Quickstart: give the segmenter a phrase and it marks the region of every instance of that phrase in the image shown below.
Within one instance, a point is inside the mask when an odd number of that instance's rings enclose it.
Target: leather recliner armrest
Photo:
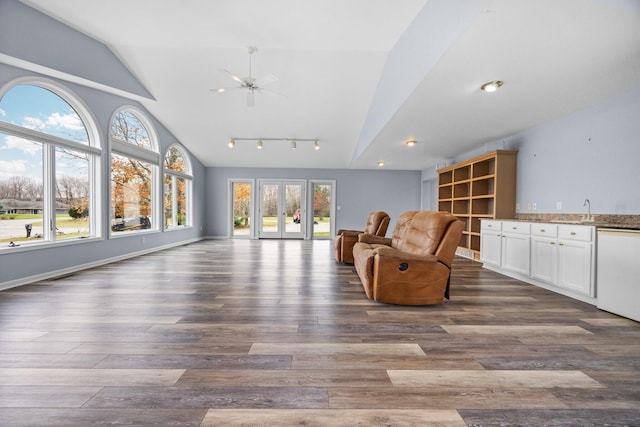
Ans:
[[[390,247],[393,239],[384,237],[366,233],[362,233],[358,235],[358,241],[362,243],[376,244],[380,244],[385,245]]]
[[[373,250],[373,253],[382,256],[387,256],[396,258],[404,262],[412,261],[425,262],[433,263],[438,262],[438,257],[432,254],[414,254],[400,251],[396,249],[389,247],[378,247]]]
[[[352,236],[356,237],[364,231],[360,230],[353,230],[345,229],[341,229],[335,234],[339,235]]]

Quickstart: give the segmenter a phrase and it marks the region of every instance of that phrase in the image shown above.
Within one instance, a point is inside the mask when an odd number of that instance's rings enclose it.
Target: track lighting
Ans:
[[[316,151],[320,149],[320,144],[318,138],[251,138],[240,138],[232,137],[228,142],[228,148],[234,148],[237,142],[250,141],[256,143],[256,148],[261,151],[264,147],[265,142],[278,142],[276,141],[284,142],[289,144],[291,150],[296,150],[298,143],[303,142],[303,143],[310,142],[313,144],[313,147]]]

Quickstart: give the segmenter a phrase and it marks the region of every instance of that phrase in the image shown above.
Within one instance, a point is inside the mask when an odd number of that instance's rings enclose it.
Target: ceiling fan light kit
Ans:
[[[254,78],[252,74],[252,55],[257,52],[257,48],[254,46],[249,46],[248,48],[249,58],[249,72],[247,77],[240,77],[224,69],[219,70],[232,78],[235,82],[239,83],[239,86],[213,88],[211,91],[215,93],[224,93],[230,90],[246,89],[246,105],[249,107],[255,107],[255,92],[274,94],[283,97],[281,94],[265,89],[264,86],[271,84],[279,80],[274,74],[269,74],[259,79]]]

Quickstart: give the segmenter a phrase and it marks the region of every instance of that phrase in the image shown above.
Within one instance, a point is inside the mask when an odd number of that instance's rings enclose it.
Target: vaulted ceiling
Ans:
[[[381,159],[389,169],[424,170],[444,160],[538,124],[561,117],[640,83],[640,2],[636,0],[368,0],[191,0],[184,2],[166,0],[144,1],[116,0],[20,0],[26,4],[105,44],[152,95],[139,101],[206,166],[330,168],[374,169]],[[251,76],[259,79],[272,73],[279,79],[265,88],[283,96],[257,92],[254,107],[247,106],[245,90],[231,90],[221,94],[209,89],[237,84],[221,68],[243,78],[249,75],[248,45],[259,49],[252,57]],[[321,148],[315,152],[310,142],[302,142],[294,152],[282,141],[265,141],[263,150],[257,150],[255,141],[239,141],[232,150],[226,144],[232,138],[318,138]],[[498,78],[505,84],[493,95],[480,91],[481,84]],[[412,149],[403,144],[409,138],[419,141]]]

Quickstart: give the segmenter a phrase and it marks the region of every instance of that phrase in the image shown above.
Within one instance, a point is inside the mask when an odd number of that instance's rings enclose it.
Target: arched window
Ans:
[[[190,163],[187,157],[182,149],[176,145],[171,145],[167,151],[164,160],[164,225],[165,229],[173,229],[192,225],[191,214],[192,210],[191,206],[192,202],[191,194],[192,188],[192,173]]]
[[[27,246],[33,243],[44,243],[100,236],[100,175],[99,171],[101,152],[99,137],[95,121],[84,103],[68,89],[54,82],[39,78],[20,78],[0,89],[0,204],[0,213],[10,226],[0,228],[0,248],[7,247]]]
[[[156,191],[158,179],[159,159],[157,138],[152,125],[143,112],[136,108],[128,106],[116,111],[111,121],[109,134],[111,145],[111,234],[124,234],[146,230],[158,230],[158,213],[156,197]]]

